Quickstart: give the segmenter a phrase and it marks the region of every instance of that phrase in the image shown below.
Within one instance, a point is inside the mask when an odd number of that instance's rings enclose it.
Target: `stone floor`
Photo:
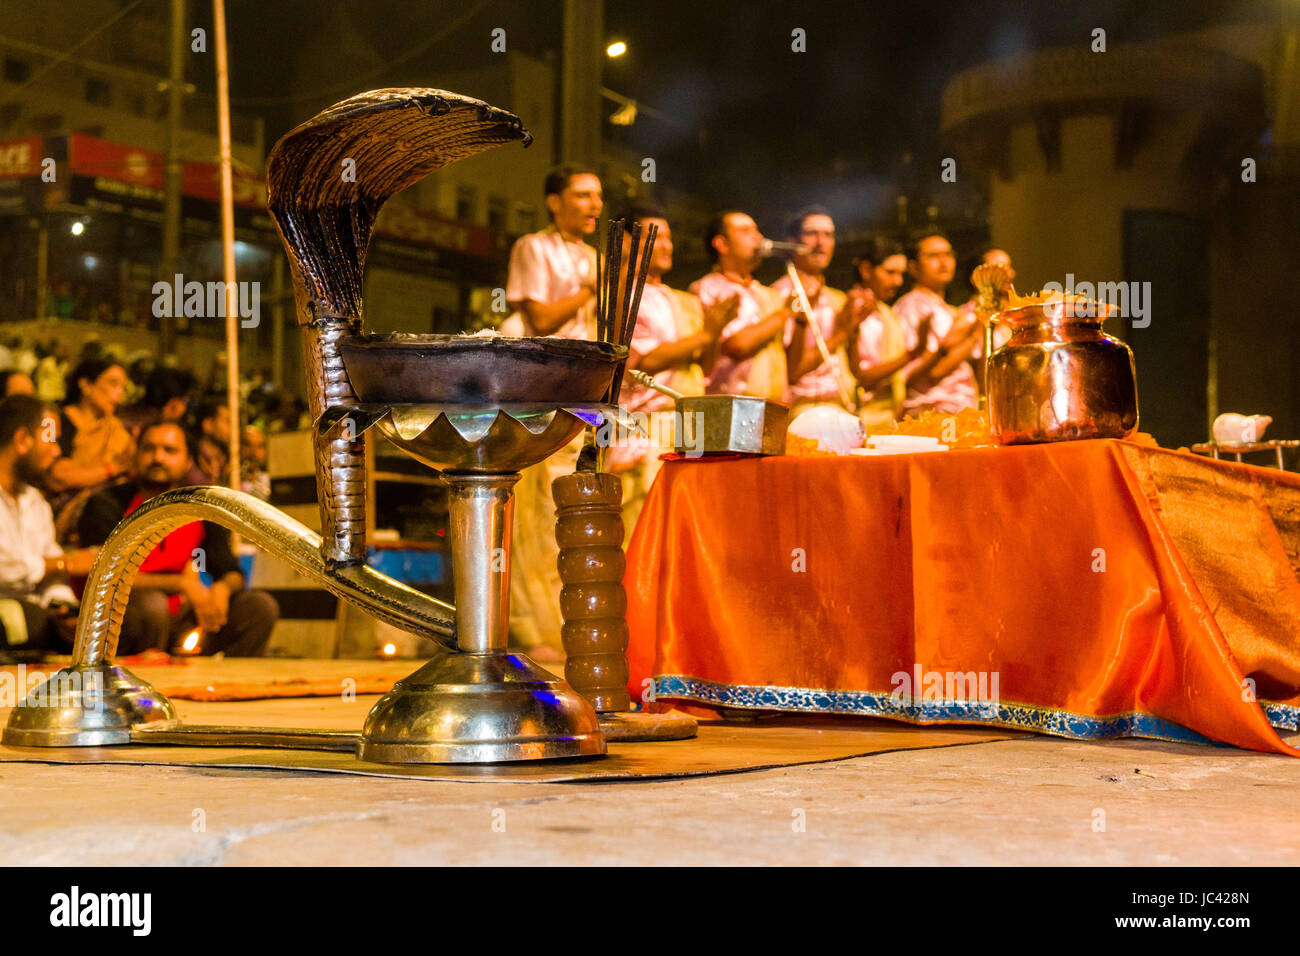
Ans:
[[[436,782],[279,771],[92,765],[0,764],[0,865],[139,865],[590,864],[963,864],[1294,865],[1300,862],[1296,801],[1300,791],[1300,760],[1237,750],[1133,740],[1087,743],[1040,737],[890,753],[819,764],[720,776],[627,784]]]

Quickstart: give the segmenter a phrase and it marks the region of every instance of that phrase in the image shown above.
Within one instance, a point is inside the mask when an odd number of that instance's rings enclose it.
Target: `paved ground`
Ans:
[[[1300,791],[1300,760],[1243,751],[1142,741],[1083,743],[1040,737],[985,744],[884,754],[833,763],[714,777],[626,784],[440,783],[273,771],[198,770],[171,767],[0,765],[0,864],[358,865],[363,864],[992,864],[1295,865],[1300,862],[1296,804]]]

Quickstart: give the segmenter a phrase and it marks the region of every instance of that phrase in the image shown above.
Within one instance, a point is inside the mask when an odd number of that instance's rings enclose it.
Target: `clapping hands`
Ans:
[[[720,336],[723,329],[734,319],[738,312],[740,301],[740,297],[738,293],[728,298],[720,300],[705,308],[703,312],[703,326],[710,339],[715,340]]]
[[[876,307],[876,298],[870,289],[856,288],[849,291],[845,304],[836,317],[836,330],[844,334],[848,334],[865,320]]]

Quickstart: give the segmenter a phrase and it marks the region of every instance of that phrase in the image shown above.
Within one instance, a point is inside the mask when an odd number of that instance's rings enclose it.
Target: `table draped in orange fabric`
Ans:
[[[1213,741],[1298,756],[1274,728],[1297,729],[1300,707],[1300,476],[1127,442],[1084,441],[882,457],[708,459],[668,461],[651,490],[627,552],[630,689],[656,710],[676,706],[864,715],[924,723],[973,723],[1020,728],[1073,738],[1131,736],[1184,741]]]

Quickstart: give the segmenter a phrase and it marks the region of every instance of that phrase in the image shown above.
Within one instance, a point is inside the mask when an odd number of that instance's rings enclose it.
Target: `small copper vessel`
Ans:
[[[1135,369],[1132,351],[1125,343],[1101,330],[1109,311],[1107,305],[1083,299],[1065,300],[1058,298],[998,313],[993,320],[1012,328],[1013,336],[991,356],[987,375],[991,437],[998,444],[1038,443],[1098,438],[1120,438],[1135,432],[1138,422]]]

